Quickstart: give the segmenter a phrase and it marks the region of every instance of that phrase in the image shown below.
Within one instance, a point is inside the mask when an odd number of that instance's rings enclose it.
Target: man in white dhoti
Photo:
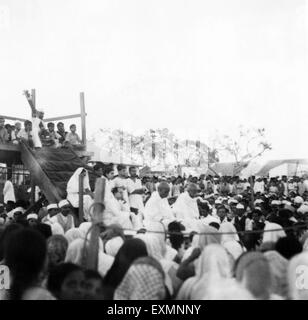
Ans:
[[[103,221],[106,225],[119,224],[122,228],[127,229],[135,229],[136,214],[125,210],[126,208],[123,202],[123,189],[119,187],[115,187],[111,190],[112,196],[105,198],[105,210],[103,214]]]
[[[177,220],[182,222],[186,229],[199,229],[196,225],[200,217],[197,201],[198,186],[193,183],[189,183],[186,190],[184,193],[180,194],[173,206],[173,211]]]
[[[145,219],[144,222],[145,227],[147,227],[148,223],[152,221],[157,222],[161,222],[167,227],[169,223],[176,220],[172,210],[168,202],[167,198],[169,194],[170,188],[168,183],[163,181],[158,186],[158,191],[153,192],[150,198],[145,205],[144,216]]]
[[[84,218],[87,222],[91,220],[90,213],[90,207],[92,206],[93,202],[93,198],[94,196],[90,189],[89,180],[89,178],[87,170],[81,167],[74,172],[74,173],[70,179],[67,184],[67,199],[75,209],[79,207],[79,177],[81,174],[84,178],[83,185],[83,204]]]
[[[42,109],[34,109],[36,108],[32,109],[32,135],[33,143],[35,148],[41,148],[42,146],[41,140],[39,134],[42,129],[45,129],[45,126],[43,121],[44,115],[44,110]]]

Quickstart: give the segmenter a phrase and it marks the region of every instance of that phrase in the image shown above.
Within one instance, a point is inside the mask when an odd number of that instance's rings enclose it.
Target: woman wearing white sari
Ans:
[[[75,209],[79,207],[79,178],[80,174],[84,174],[83,189],[83,201],[84,219],[88,221],[90,221],[90,208],[93,203],[93,194],[91,191],[89,183],[89,178],[87,170],[81,167],[74,172],[74,173],[69,180],[67,184],[67,199]]]
[[[199,258],[194,262],[195,268],[195,276],[190,278],[185,281],[180,290],[177,296],[177,300],[194,300],[207,299],[209,294],[213,287],[217,286],[218,283],[222,283],[224,281],[231,281],[231,272],[232,266],[231,266],[229,257],[225,249],[221,245],[217,244],[210,244],[205,247],[202,252]]]
[[[235,261],[244,251],[245,250],[243,248],[239,242],[239,237],[234,226],[231,222],[225,222],[220,225],[220,229],[218,230],[222,233],[221,240],[221,244],[227,251],[227,252],[231,254]]]

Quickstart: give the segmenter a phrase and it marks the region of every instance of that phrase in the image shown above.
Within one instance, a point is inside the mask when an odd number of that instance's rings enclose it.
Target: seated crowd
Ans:
[[[20,300],[51,299],[154,300],[175,299],[179,300],[252,299],[260,300],[281,299],[308,299],[308,288],[298,280],[298,266],[308,267],[308,196],[307,179],[295,177],[289,180],[285,177],[268,180],[259,178],[250,179],[250,183],[238,177],[159,177],[138,178],[136,167],[129,167],[129,176],[125,165],[117,165],[118,176],[114,176],[113,166],[102,166],[98,164],[93,168],[105,183],[104,207],[102,211],[96,258],[97,268],[88,269],[88,262],[94,228],[92,222],[95,185],[91,187],[87,169],[79,168],[67,183],[67,198],[57,203],[43,203],[39,211],[25,213],[28,208],[27,203],[7,201],[0,209],[0,262],[9,267],[11,278],[10,289],[0,291],[0,299]],[[78,179],[79,174],[84,174],[84,220],[79,222],[74,209],[78,207]]]

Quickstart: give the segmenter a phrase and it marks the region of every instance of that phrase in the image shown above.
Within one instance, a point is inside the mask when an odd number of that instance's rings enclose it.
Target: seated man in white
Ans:
[[[116,224],[120,225],[123,229],[134,229],[135,225],[136,215],[133,213],[126,210],[126,207],[123,199],[124,197],[123,193],[123,189],[119,187],[114,187],[111,191],[111,195],[105,199],[105,210],[103,214],[103,221],[107,226],[112,224]]]
[[[175,221],[175,217],[167,199],[170,191],[169,183],[162,181],[158,186],[158,191],[153,192],[150,198],[147,202],[145,206],[144,215],[144,224],[146,228],[149,222],[159,222],[159,221],[163,223],[166,228],[170,222]]]
[[[198,187],[195,183],[190,183],[187,187],[186,191],[180,194],[177,199],[173,206],[173,211],[177,220],[181,222],[185,226],[187,230],[199,228],[195,226],[199,220],[200,216],[197,201]]]

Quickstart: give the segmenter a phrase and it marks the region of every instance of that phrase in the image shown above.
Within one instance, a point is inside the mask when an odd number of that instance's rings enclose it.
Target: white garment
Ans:
[[[262,195],[264,192],[264,181],[256,181],[254,185],[254,193],[260,192]]]
[[[69,180],[67,184],[67,199],[75,209],[79,207],[79,176],[82,171],[82,170],[86,170],[80,166],[74,173]],[[83,197],[83,201],[84,217],[87,221],[90,221],[90,207],[91,207],[93,203],[93,199],[88,195],[84,195]],[[88,172],[86,171],[86,174],[84,178],[84,192],[86,189],[90,190],[89,179]]]
[[[141,194],[130,194],[134,191],[142,188],[142,184],[140,179],[136,178],[135,182],[132,178],[128,178],[127,181],[127,189],[129,196],[129,201],[130,207],[135,208],[139,210],[139,212],[143,213],[144,211],[144,209],[143,198]]]
[[[124,188],[123,197],[126,202],[127,202],[129,208],[129,205],[130,207],[129,201],[127,189],[127,180],[129,179],[124,178],[117,176],[119,177],[115,177],[112,181],[111,179],[110,184],[111,189],[115,187],[119,187]]]
[[[112,197],[108,197],[105,201],[105,210],[103,214],[103,221],[107,226],[113,224],[117,224],[121,225],[122,228],[128,229],[132,229],[133,227],[132,223],[130,219],[131,213],[128,211],[124,211],[122,206],[120,202],[113,196]]]
[[[73,216],[69,214],[68,216],[65,216],[61,213],[59,213],[48,220],[52,224],[56,223],[60,224],[64,231],[64,233],[70,229],[75,228],[74,220]]]
[[[145,220],[144,223],[146,226],[146,223],[153,221],[157,222],[161,221],[166,225],[175,220],[175,218],[172,210],[168,202],[167,198],[161,198],[158,192],[156,191],[154,192],[153,192],[150,198],[147,202],[145,206],[144,216]]]
[[[8,179],[5,183],[3,190],[4,202],[6,205],[8,201],[11,201],[15,203],[16,201],[14,189],[13,183],[9,180]]]
[[[40,118],[36,117],[32,117],[32,137],[34,145],[34,147],[42,148],[42,144],[39,135],[40,130],[41,130],[40,126],[42,123],[45,128],[44,123]]]
[[[180,194],[173,206],[173,211],[177,219],[181,220],[192,219],[199,219],[200,216],[198,206],[196,199],[197,198],[191,198],[187,191],[183,192],[185,193]]]
[[[265,224],[263,236],[263,243],[268,242],[272,242],[276,243],[279,239],[280,238],[285,237],[286,235],[284,231],[281,226],[281,225],[274,223],[270,223],[272,222],[265,221]],[[279,230],[270,232],[269,230]]]

